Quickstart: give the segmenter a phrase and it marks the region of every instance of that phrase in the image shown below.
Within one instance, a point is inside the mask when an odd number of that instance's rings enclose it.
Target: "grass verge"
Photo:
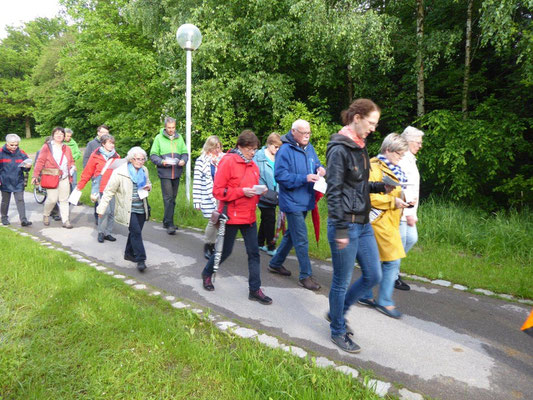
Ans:
[[[380,398],[357,381],[331,369],[322,369],[280,350],[272,350],[252,340],[236,338],[218,330],[212,325],[188,310],[176,310],[163,300],[132,289],[119,280],[100,273],[64,254],[41,246],[6,229],[0,229],[0,248],[3,258],[0,269],[0,350],[0,399],[179,399],[183,398],[206,399],[315,399],[319,398],[374,399]]]

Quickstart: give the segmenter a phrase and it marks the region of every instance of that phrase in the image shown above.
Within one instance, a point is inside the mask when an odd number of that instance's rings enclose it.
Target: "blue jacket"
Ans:
[[[281,137],[282,145],[276,154],[275,171],[275,178],[279,186],[279,206],[281,211],[286,212],[302,212],[311,210],[315,208],[314,182],[307,182],[307,174],[316,174],[318,169],[321,165],[317,155],[313,147],[310,142],[305,148],[300,147],[295,141],[291,132]]]
[[[259,169],[260,175],[259,184],[263,184],[267,186],[267,188],[271,190],[278,191],[278,186],[275,180],[274,175],[274,170],[270,161],[265,153],[266,146],[257,151],[253,159],[257,165]],[[273,207],[262,203],[260,197],[259,204],[260,207]]]
[[[31,165],[29,168],[19,168],[19,166],[24,160],[28,158],[27,154],[19,148],[14,152],[9,151],[4,144],[0,153],[0,190],[7,192],[22,192],[24,189],[24,179],[23,170],[28,171],[31,169]]]

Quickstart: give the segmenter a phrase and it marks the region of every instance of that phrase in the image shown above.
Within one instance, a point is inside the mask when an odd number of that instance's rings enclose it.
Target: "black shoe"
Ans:
[[[128,254],[124,254],[124,260],[135,262],[137,262],[134,256]]]
[[[7,217],[2,217],[1,221],[3,225],[10,225],[10,223]]]
[[[97,239],[99,243],[103,243],[104,241],[105,235],[102,233],[98,233],[98,239]]]
[[[250,291],[249,294],[249,300],[256,301],[257,301],[264,305],[268,305],[272,304],[272,299],[264,294],[261,289],[256,290],[258,291]]]
[[[358,302],[358,304],[374,308],[376,305],[375,301],[372,299],[359,299]]]
[[[137,268],[139,271],[140,272],[144,272],[147,267],[144,261],[141,261],[137,262]]]
[[[361,348],[356,343],[352,341],[348,335],[346,334],[347,335],[331,336],[331,341],[336,344],[339,348],[347,352],[352,353],[356,353],[360,352]]]
[[[105,237],[104,235],[104,239],[109,241],[112,242],[116,241],[116,238],[110,235],[106,235]]]
[[[390,317],[395,319],[399,319],[402,317],[402,313],[395,308],[391,309],[387,309],[386,307],[382,306],[376,304],[376,309],[386,315]]]
[[[174,235],[176,232],[176,227],[174,226],[169,226],[166,228],[167,234],[172,235]]]
[[[206,259],[210,259],[215,250],[215,244],[210,243],[206,243],[205,245],[204,243],[204,256]]]
[[[211,276],[203,275],[202,273],[203,288],[208,291],[213,291],[215,288],[212,282],[212,280]]]
[[[21,225],[24,227],[33,225],[32,224],[32,222],[27,220],[28,219],[24,219],[21,221]]]
[[[351,329],[351,328],[345,320],[345,326],[346,334],[349,335],[354,335],[353,329]],[[325,315],[327,321],[330,322],[331,322],[331,318],[329,312]]]
[[[291,276],[291,271],[287,270],[284,266],[282,266],[278,268],[273,267],[269,265],[268,267],[268,271],[272,273],[278,274],[284,276]]]
[[[394,285],[395,289],[406,291],[408,291],[410,290],[410,286],[403,281],[399,276],[397,280],[396,280]]]
[[[61,216],[59,215],[53,215],[52,217],[54,221],[61,221]]]

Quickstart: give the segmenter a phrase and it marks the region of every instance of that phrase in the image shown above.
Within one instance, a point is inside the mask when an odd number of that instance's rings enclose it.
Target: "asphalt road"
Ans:
[[[297,285],[298,268],[296,258],[291,256],[284,265],[294,273],[289,278],[269,273],[267,269],[269,257],[262,254],[262,286],[265,293],[273,298],[273,304],[267,307],[247,299],[247,260],[242,240],[236,243],[232,256],[221,266],[216,278],[214,293],[202,289],[200,274],[204,266],[202,231],[180,228],[175,236],[168,236],[159,223],[148,222],[143,230],[148,269],[142,274],[137,271],[134,263],[122,260],[128,229],[119,225],[114,226],[117,242],[98,243],[91,207],[85,206],[72,207],[71,218],[74,229],[63,229],[60,222],[52,222],[48,228],[42,224],[42,206],[35,203],[31,194],[26,193],[27,214],[33,225],[25,230],[110,267],[180,298],[185,299],[256,329],[271,334],[311,352],[355,367],[373,370],[380,379],[400,384],[415,392],[441,399],[533,399],[533,338],[519,330],[532,307],[520,304],[410,280],[412,290],[408,292],[394,291],[395,300],[404,317],[400,320],[394,320],[374,310],[361,306],[353,306],[346,316],[355,333],[354,339],[362,348],[361,353],[354,355],[340,351],[329,339],[329,326],[324,316],[328,308],[328,295],[332,268],[329,262],[312,260],[313,273],[322,286],[319,292],[311,292]],[[9,212],[12,225],[19,226],[18,215],[13,200]],[[357,269],[353,279],[360,275]]]

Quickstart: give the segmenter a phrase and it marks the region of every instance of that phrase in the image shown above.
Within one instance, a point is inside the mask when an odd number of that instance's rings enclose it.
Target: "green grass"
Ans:
[[[242,339],[220,331],[204,319],[187,310],[176,310],[160,298],[135,291],[117,279],[104,275],[64,254],[43,247],[6,229],[0,229],[0,250],[3,256],[0,271],[0,392],[1,399],[241,399],[307,399],[330,398],[375,399],[379,397],[354,380],[333,370],[314,367],[310,362],[277,350],[270,349],[252,340]]]

